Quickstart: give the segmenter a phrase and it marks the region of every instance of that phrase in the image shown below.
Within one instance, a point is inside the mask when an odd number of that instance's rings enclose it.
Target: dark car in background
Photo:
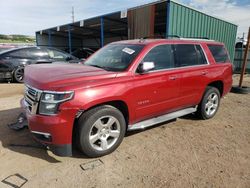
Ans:
[[[80,59],[84,60],[86,59],[94,53],[95,51],[89,48],[80,48],[76,49],[76,50],[72,52],[72,55]]]
[[[24,67],[31,64],[52,63],[56,62],[60,62],[79,63],[80,60],[72,55],[57,49],[48,47],[25,47],[23,48],[11,49],[11,50],[0,52],[0,79],[11,80],[18,82],[23,82],[24,71]]]

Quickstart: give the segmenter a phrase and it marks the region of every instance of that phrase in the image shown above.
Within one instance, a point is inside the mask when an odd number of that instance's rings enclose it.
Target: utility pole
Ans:
[[[72,6],[72,12],[71,10],[72,16],[72,23],[74,23],[74,6]]]

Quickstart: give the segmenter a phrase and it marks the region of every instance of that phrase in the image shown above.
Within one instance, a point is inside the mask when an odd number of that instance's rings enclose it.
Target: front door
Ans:
[[[172,45],[164,44],[155,47],[151,49],[143,59],[142,62],[154,62],[155,66],[153,70],[143,74],[135,73],[133,82],[134,84],[134,105],[136,113],[136,122],[160,115],[164,114],[173,110],[178,107],[178,101],[180,85],[180,77],[174,68],[174,58],[173,54]]]

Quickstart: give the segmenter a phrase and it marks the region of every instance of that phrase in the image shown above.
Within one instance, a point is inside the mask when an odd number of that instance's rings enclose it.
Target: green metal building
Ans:
[[[178,35],[186,37],[198,37],[203,36],[218,41],[223,42],[226,46],[230,54],[231,59],[232,61],[234,57],[235,43],[237,31],[237,25],[221,19],[211,16],[199,11],[181,4],[174,1],[169,1],[169,21],[168,34],[173,35]]]
[[[187,6],[171,0],[161,0],[129,9],[82,20],[76,22],[58,26],[42,30],[36,32],[36,40],[38,46],[51,46],[63,49],[67,49],[71,53],[75,48],[85,47],[97,49],[104,45],[114,41],[130,39],[142,38],[146,37],[167,38],[171,35],[177,35],[181,37],[203,37],[222,42],[225,43],[230,55],[232,61],[234,57],[234,48],[237,30],[237,25],[204,13]]]

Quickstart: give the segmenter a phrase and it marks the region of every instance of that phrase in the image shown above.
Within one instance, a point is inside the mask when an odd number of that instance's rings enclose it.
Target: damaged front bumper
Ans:
[[[22,107],[25,112],[28,122],[28,127],[34,138],[36,140],[45,146],[56,155],[61,156],[72,156],[72,134],[75,114],[75,110],[69,109],[61,110],[57,115],[49,116],[42,115],[36,114],[31,114],[26,105],[24,100],[23,98],[20,102]]]

